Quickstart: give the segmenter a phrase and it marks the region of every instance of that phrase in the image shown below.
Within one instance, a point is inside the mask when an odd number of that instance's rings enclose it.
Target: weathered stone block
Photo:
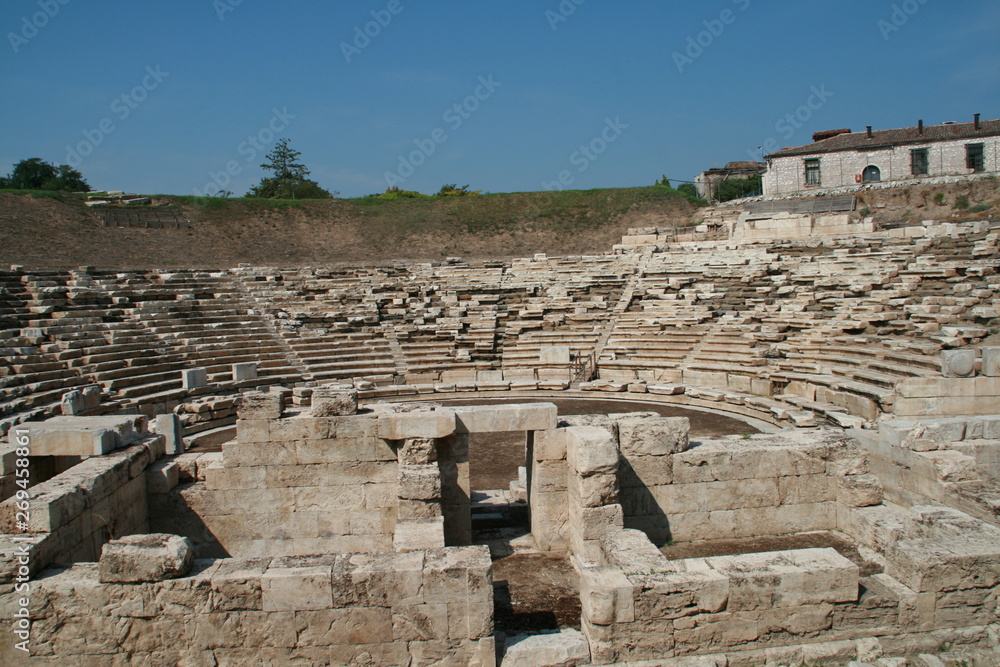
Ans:
[[[378,417],[378,437],[388,440],[404,440],[408,438],[429,438],[434,439],[447,437],[455,432],[456,426],[455,414],[451,411],[436,407],[426,408],[418,405],[409,411],[395,411],[402,410],[401,406],[379,406]]]
[[[730,578],[714,570],[702,559],[685,559],[669,563],[674,571],[646,574],[637,574],[629,577],[635,588],[635,612],[637,617],[647,620],[676,619],[697,614],[716,613],[726,609],[729,600]]]
[[[989,377],[1000,377],[1000,347],[982,347],[982,375]]]
[[[442,518],[442,510],[441,503],[437,501],[430,501],[398,499],[397,514],[397,518],[398,522],[411,521],[419,522]]]
[[[84,405],[85,409],[91,410],[100,406],[102,395],[100,386],[89,386],[83,389]]]
[[[614,623],[628,623],[635,620],[635,612],[633,603],[634,587],[626,575],[617,567],[605,567],[599,568],[589,567],[582,569],[580,580],[580,596],[583,615],[593,624],[605,626]]]
[[[403,441],[399,448],[398,457],[400,465],[425,465],[437,462],[438,456],[435,440],[430,438],[410,438]]]
[[[155,533],[128,536],[108,542],[103,547],[99,563],[100,581],[104,583],[134,583],[160,581],[186,576],[194,561],[194,547],[188,538],[175,535]]]
[[[850,507],[867,507],[881,504],[883,499],[883,489],[881,481],[875,475],[848,475],[838,478],[837,501],[842,505]]]
[[[258,364],[255,362],[245,362],[241,363],[232,364],[232,376],[234,382],[242,382],[252,380],[258,378]]]
[[[358,405],[358,393],[356,389],[347,387],[319,387],[313,390],[311,412],[314,417],[345,416],[357,414]]]
[[[61,401],[61,408],[62,414],[70,416],[80,414],[86,409],[83,395],[79,390],[74,390],[63,394]]]
[[[154,463],[146,469],[145,474],[147,490],[148,493],[165,493],[178,485],[180,467],[173,461],[162,460]]]
[[[325,418],[306,416],[295,416],[297,417],[272,420],[269,424],[269,440],[285,442],[292,441],[317,441],[334,437],[331,433],[332,427],[330,418]]]
[[[328,610],[333,604],[331,565],[316,565],[296,567],[275,567],[271,565],[261,578],[262,606],[264,611]]]
[[[686,451],[689,446],[689,437],[690,423],[687,417],[661,417],[637,419],[628,418],[618,420],[619,445],[623,455],[653,455],[662,456]]]
[[[419,521],[397,521],[393,541],[393,545],[396,551],[403,552],[430,549],[437,549],[445,547],[444,530],[444,521],[443,517]]]
[[[284,396],[278,393],[260,392],[244,392],[240,397],[237,414],[239,419],[252,420],[271,420],[280,418],[284,410]]]
[[[557,421],[557,407],[550,403],[538,403],[536,404],[526,404],[456,407],[452,409],[456,418],[456,431],[464,433],[489,433],[523,431],[536,431],[556,428]]]
[[[567,440],[567,459],[571,467],[581,476],[586,476],[598,473],[617,473],[619,454],[618,449],[611,435],[606,430],[596,427],[580,426],[565,428]]]
[[[746,611],[800,607],[806,605],[857,601],[858,595],[858,567],[832,549],[805,549],[734,556],[719,556],[705,559],[709,566],[729,578],[729,598],[727,606],[728,611]]]
[[[570,348],[567,346],[553,346],[551,347],[543,347],[539,349],[540,355],[539,362],[544,365],[561,366],[568,366],[570,363]]]
[[[576,518],[576,525],[571,525],[571,530],[576,532],[581,540],[598,540],[607,532],[616,529],[622,529],[624,525],[624,516],[621,504],[613,504],[600,507],[587,508],[587,507],[580,508],[575,512],[571,512],[571,521]]]
[[[536,461],[558,461],[565,460],[567,448],[566,439],[567,435],[565,429],[552,429],[548,430],[538,431],[534,433],[533,449],[533,455]]]
[[[539,667],[543,665],[568,667],[574,665],[589,664],[591,655],[586,636],[577,629],[567,628],[556,632],[509,637],[505,640],[503,662],[504,667]]]
[[[439,500],[441,496],[441,474],[437,465],[433,464],[426,465],[399,465],[397,481],[399,498],[414,500]]]
[[[204,387],[208,385],[208,370],[205,368],[198,368],[194,369],[186,369],[181,371],[182,387],[189,390]]]
[[[598,507],[619,502],[619,492],[617,475],[609,473],[598,473],[587,477],[582,477],[574,475],[570,478],[569,487],[571,491],[571,502],[576,502],[585,507]]]
[[[631,456],[623,459],[619,464],[619,475],[622,481],[622,486],[649,487],[673,484],[673,456]]]
[[[92,456],[110,453],[116,449],[129,446],[147,437],[146,418],[142,416],[130,415],[128,416],[67,416],[55,417],[42,422],[28,422],[18,426],[18,430],[27,430],[32,456]],[[9,437],[13,445],[14,434],[12,430]]]
[[[448,636],[448,605],[443,603],[436,604],[418,604],[394,606],[392,616],[392,639],[403,641],[429,640]]]
[[[185,451],[185,447],[182,435],[183,431],[178,415],[172,413],[168,414],[157,415],[155,419],[155,426],[156,432],[164,436],[165,440],[165,455],[174,455],[181,454]]]

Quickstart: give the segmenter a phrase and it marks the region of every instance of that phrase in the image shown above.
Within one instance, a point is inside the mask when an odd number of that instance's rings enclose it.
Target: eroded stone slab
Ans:
[[[163,533],[132,535],[108,542],[103,547],[99,563],[100,581],[104,583],[136,583],[161,581],[185,576],[189,572],[194,561],[194,548],[189,538]]]
[[[148,435],[146,417],[137,415],[128,416],[67,416],[55,417],[43,422],[30,422],[22,424],[18,427],[19,431],[27,430],[32,456],[87,456],[102,455],[138,442]],[[13,446],[13,431],[10,437]]]

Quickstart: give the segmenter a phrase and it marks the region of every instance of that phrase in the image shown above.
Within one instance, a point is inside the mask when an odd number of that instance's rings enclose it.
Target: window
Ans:
[[[806,185],[821,185],[820,159],[816,158],[805,160],[805,173]]]
[[[967,168],[971,169],[976,172],[981,172],[985,170],[984,151],[984,144],[970,144],[966,145],[967,153]]]
[[[916,149],[911,151],[911,172],[913,176],[929,175],[929,164],[928,149]]]

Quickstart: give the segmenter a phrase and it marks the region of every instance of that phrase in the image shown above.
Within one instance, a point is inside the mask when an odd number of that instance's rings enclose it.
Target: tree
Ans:
[[[67,165],[56,166],[39,158],[29,158],[15,164],[12,173],[0,182],[3,187],[32,190],[59,190],[77,192],[90,192],[90,187],[83,178],[80,172]]]
[[[672,187],[670,182],[668,178],[664,175],[662,175],[661,179],[655,183],[655,185],[670,188]]]
[[[334,196],[314,181],[306,178],[311,173],[302,163],[298,162],[301,153],[291,148],[289,139],[282,138],[266,156],[267,161],[260,167],[274,172],[273,176],[264,178],[248,192],[247,197],[264,198],[307,199],[328,198]]]
[[[722,202],[745,197],[760,193],[762,189],[762,178],[759,174],[745,178],[731,179],[724,180],[716,184],[715,189],[715,197],[718,201]]]

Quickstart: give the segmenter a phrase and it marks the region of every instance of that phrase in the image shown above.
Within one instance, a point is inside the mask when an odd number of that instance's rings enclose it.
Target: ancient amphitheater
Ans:
[[[707,240],[637,229],[604,255],[288,269],[244,265],[227,271],[35,270],[17,265],[0,272],[0,428],[6,442],[2,457],[1,661],[5,664],[156,665],[763,665],[767,664],[1000,665],[997,598],[1000,569],[1000,349],[988,346],[1000,316],[1000,226],[984,220],[778,241],[750,233],[741,239]],[[567,562],[580,618],[536,635],[505,636],[498,627],[499,562],[514,552],[552,554]],[[475,488],[476,437],[515,432],[519,459],[504,490]],[[572,398],[641,402],[645,409],[577,416],[558,414],[555,403]],[[519,508],[527,514],[531,532],[486,539],[478,526]],[[723,414],[746,422],[730,435],[700,436],[689,429],[697,414]],[[713,544],[772,544],[772,548],[719,551]],[[687,409],[687,417],[659,416],[658,407]]]

